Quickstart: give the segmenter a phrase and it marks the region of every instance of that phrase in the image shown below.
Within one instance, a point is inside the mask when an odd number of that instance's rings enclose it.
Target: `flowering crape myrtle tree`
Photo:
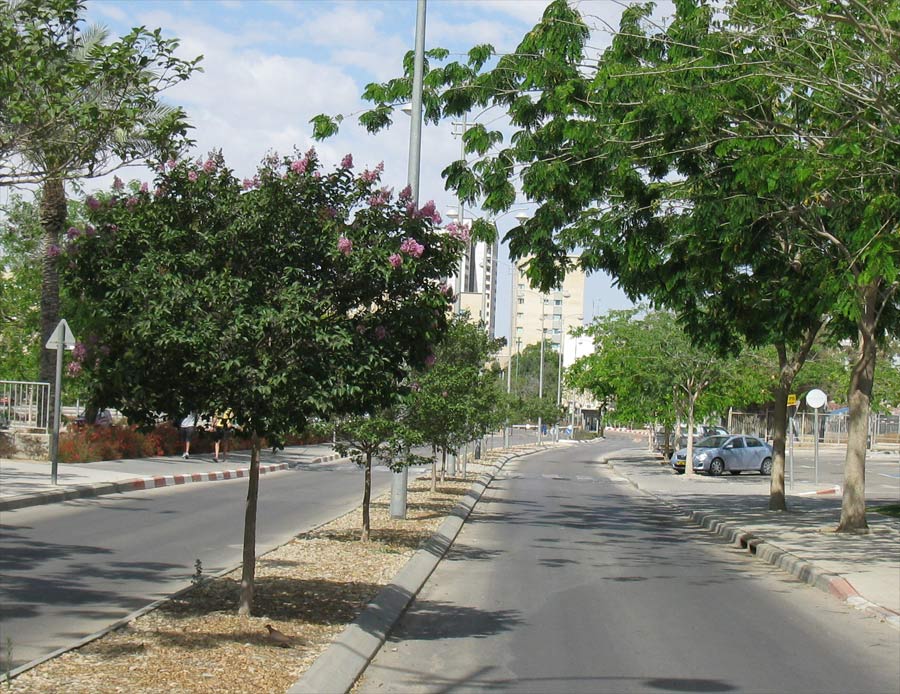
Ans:
[[[160,166],[154,185],[114,183],[112,191],[87,198],[91,222],[83,228],[71,228],[59,260],[71,291],[83,301],[85,342],[79,347],[77,367],[86,372],[94,398],[117,406],[132,419],[149,422],[154,412],[214,411],[228,406],[252,441],[251,470],[245,515],[242,587],[238,613],[247,614],[252,610],[260,439],[265,436],[281,439],[311,418],[360,411],[388,391],[366,392],[366,385],[401,378],[407,368],[425,366],[446,326],[447,299],[439,279],[450,273],[462,248],[461,240],[439,229],[433,202],[417,209],[407,189],[397,195],[380,184],[382,165],[355,175],[350,154],[330,172],[323,169],[313,149],[303,155],[266,157],[254,176],[240,181],[217,154],[196,162],[170,160]]]

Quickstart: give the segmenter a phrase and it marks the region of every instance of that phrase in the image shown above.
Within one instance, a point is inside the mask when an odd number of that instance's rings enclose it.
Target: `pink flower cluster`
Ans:
[[[384,170],[384,164],[382,160],[371,172],[368,168],[360,175],[360,179],[368,183],[379,180]]]
[[[212,173],[217,169],[217,165],[214,159],[210,158],[203,164],[203,170],[207,173]]]
[[[118,191],[124,189],[124,184],[122,180],[118,176],[114,176],[112,187]]]
[[[353,245],[351,240],[343,236],[341,236],[338,241],[337,245],[339,252],[348,257],[352,251]]]
[[[353,169],[353,159],[352,154],[348,153],[343,158],[341,162],[341,167],[345,169]]]
[[[403,259],[401,255],[394,253],[389,256],[388,260],[392,267],[396,269],[400,267],[403,263]]]
[[[88,208],[92,210],[98,210],[101,206],[101,202],[93,196],[88,196],[86,199],[86,204]]]
[[[198,171],[192,170],[188,172],[188,177],[189,181],[193,182],[197,181],[199,176],[197,172]]]
[[[297,174],[302,174],[306,172],[308,165],[308,161],[305,157],[304,159],[293,160],[290,166],[291,171]]]
[[[370,197],[368,202],[371,207],[378,207],[386,205],[390,200],[393,192],[391,188],[383,187]]]
[[[467,244],[470,240],[470,230],[468,225],[456,223],[458,222],[453,222],[447,226],[446,229],[451,237],[459,240]]]
[[[414,202],[408,202],[406,209],[408,215],[412,217],[418,217],[424,219],[429,219],[435,224],[442,224],[442,216],[436,211],[436,207],[434,201],[430,200],[423,206],[417,209]]]
[[[260,185],[260,180],[258,175],[256,175],[251,179],[247,178],[243,179],[243,189],[248,190],[258,188]]]
[[[400,244],[400,251],[409,255],[415,258],[420,258],[425,249],[424,245],[418,243],[415,239],[407,238]]]

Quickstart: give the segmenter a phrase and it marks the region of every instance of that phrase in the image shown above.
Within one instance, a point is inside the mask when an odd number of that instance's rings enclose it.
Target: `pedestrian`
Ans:
[[[231,408],[227,408],[223,411],[217,411],[214,415],[212,421],[212,426],[214,446],[214,455],[213,462],[225,462],[228,450],[228,442],[232,433],[234,415]],[[221,450],[221,459],[220,456],[220,448]]]
[[[184,448],[183,459],[189,459],[190,455],[190,448],[193,435],[197,422],[197,412],[193,410],[189,414],[180,421],[179,428],[182,442],[184,443]]]

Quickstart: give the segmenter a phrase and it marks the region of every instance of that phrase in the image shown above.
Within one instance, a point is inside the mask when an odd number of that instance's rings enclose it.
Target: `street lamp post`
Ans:
[[[408,162],[408,178],[413,202],[417,205],[419,193],[421,150],[422,112],[426,10],[426,0],[418,0],[416,20],[414,69],[411,110],[411,121]],[[392,478],[390,505],[390,517],[396,519],[406,519],[407,508],[408,468],[403,467],[401,471],[393,473]]]
[[[544,356],[545,330],[544,326],[545,316],[545,299],[542,294],[541,317],[541,330],[539,380],[539,397],[538,402],[540,407],[542,406],[543,392]],[[543,426],[541,413],[539,409],[538,426],[538,440],[539,446],[543,441]]]
[[[565,325],[565,318],[574,318],[578,320],[583,320],[582,315],[568,315],[561,317],[562,329],[560,338],[558,372],[557,395],[557,407],[561,409],[561,399],[562,391],[561,387],[562,381],[562,374],[564,362],[564,348],[566,332]],[[557,424],[554,439],[558,444],[559,438],[559,424]],[[576,341],[576,351],[577,349],[577,339]]]

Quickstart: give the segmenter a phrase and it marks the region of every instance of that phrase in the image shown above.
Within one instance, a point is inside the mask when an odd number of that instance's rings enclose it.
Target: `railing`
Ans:
[[[47,429],[50,421],[50,384],[45,383],[10,381],[0,381],[0,428],[7,429]]]
[[[869,447],[886,446],[895,446],[900,444],[900,416],[894,415],[870,414],[868,424],[868,435],[867,440]],[[764,414],[731,412],[729,432],[752,435],[771,440],[773,423],[771,413]],[[833,444],[847,444],[849,415],[845,412],[818,413],[818,439],[820,443]],[[812,445],[816,437],[816,415],[810,412],[800,412],[793,417],[793,432],[797,445]]]

